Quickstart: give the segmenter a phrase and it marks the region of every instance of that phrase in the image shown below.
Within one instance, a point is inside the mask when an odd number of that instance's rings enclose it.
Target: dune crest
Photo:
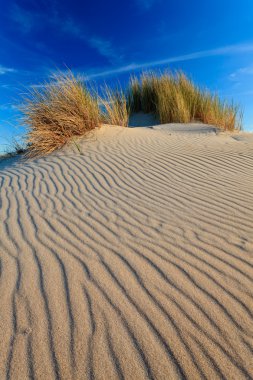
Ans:
[[[72,146],[46,157],[6,166],[0,172],[1,195],[0,254],[0,379],[218,379],[249,379],[253,378],[253,167],[253,139],[237,137],[245,135],[216,134],[212,127],[198,126],[192,131],[189,125],[176,132],[174,127],[138,128],[103,127],[87,141],[80,142],[82,155]]]

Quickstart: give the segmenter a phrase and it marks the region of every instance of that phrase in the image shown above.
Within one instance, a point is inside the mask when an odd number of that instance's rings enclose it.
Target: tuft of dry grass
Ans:
[[[242,118],[243,116],[239,106],[233,103],[227,103],[226,101],[222,101],[217,95],[213,95],[208,92],[200,94],[199,108],[196,108],[196,119],[200,119],[204,123],[213,125],[218,127],[224,130],[231,131],[238,130],[242,129]]]
[[[53,80],[41,87],[33,87],[23,101],[21,108],[24,123],[28,129],[27,138],[27,142],[29,147],[27,155],[31,157],[44,155],[48,154],[61,147],[74,138],[78,136],[84,136],[99,126],[100,120],[100,112],[96,96],[90,93],[74,75],[70,71],[66,74],[61,72],[54,75]]]
[[[70,71],[66,74],[60,72],[54,76],[52,81],[40,87],[35,87],[30,90],[21,107],[24,123],[28,130],[26,141],[28,149],[26,153],[30,157],[48,154],[59,148],[78,137],[86,135],[102,123],[127,127],[130,113],[142,111],[148,113],[154,113],[159,119],[161,123],[185,123],[197,121],[213,125],[231,131],[241,128],[242,115],[238,106],[224,102],[218,96],[196,86],[186,75],[181,72],[172,73],[168,72],[157,74],[151,72],[143,73],[139,80],[136,76],[131,77],[129,86],[126,93],[119,87],[115,91],[106,86],[103,90],[103,96],[98,96],[98,91],[88,90]]]
[[[142,111],[146,113],[154,113],[156,112],[157,104],[157,86],[159,82],[159,79],[156,74],[152,73],[153,72],[149,72],[147,73],[143,73],[141,76],[141,103]]]
[[[102,120],[105,124],[116,125],[126,127],[128,126],[129,116],[129,110],[126,96],[123,91],[120,87],[115,90],[110,89],[108,86],[105,86],[103,90],[103,96],[99,97],[99,101],[103,108],[102,116]]]
[[[131,113],[136,112],[142,111],[146,113],[156,113],[156,94],[157,96],[156,88],[158,82],[158,78],[155,74],[151,72],[141,74],[140,80],[135,76],[131,76],[129,86],[127,92],[127,100],[129,108]]]
[[[172,75],[162,75],[159,79],[156,87],[157,99],[157,114],[159,118],[161,123],[186,123],[191,121],[191,117],[189,103],[187,103],[187,99],[184,92],[182,91],[183,87],[179,84],[178,80],[179,78]]]
[[[205,89],[197,87],[183,72],[179,71],[174,73],[167,72],[157,75],[151,72],[142,74],[140,80],[135,77],[131,77],[128,92],[128,100],[131,112],[135,112],[142,111],[146,113],[152,112],[158,117],[161,123],[185,123],[197,121],[216,126],[222,129],[232,131],[236,129],[241,129],[242,121],[242,114],[238,106],[231,103],[224,102],[216,95]]]
[[[137,112],[141,111],[142,107],[141,101],[142,99],[141,86],[137,77],[135,76],[131,76],[130,79],[129,87],[127,91],[127,105],[131,113]]]
[[[13,138],[11,146],[11,154],[16,155],[20,155],[26,153],[27,149],[28,149],[27,145],[22,142],[24,141],[19,141],[15,138]]]

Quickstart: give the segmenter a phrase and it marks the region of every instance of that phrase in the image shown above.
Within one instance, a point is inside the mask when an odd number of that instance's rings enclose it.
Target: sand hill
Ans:
[[[82,154],[73,146],[46,157],[22,162],[11,160],[1,162],[0,179],[1,188],[0,235],[0,379],[24,380],[29,379],[132,379],[195,379],[253,379],[253,139],[250,134],[217,133],[216,128],[200,125],[164,125],[151,128],[103,127],[86,141],[80,142]]]

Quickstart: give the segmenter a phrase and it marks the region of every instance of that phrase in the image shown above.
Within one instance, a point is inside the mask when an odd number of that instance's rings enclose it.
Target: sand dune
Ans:
[[[81,143],[83,154],[70,147],[48,157],[22,162],[11,162],[0,171],[1,201],[0,250],[0,379],[187,379],[253,379],[253,140],[242,135],[216,134],[215,128],[197,125],[175,128],[171,126],[126,129],[118,127],[103,127],[86,142]]]

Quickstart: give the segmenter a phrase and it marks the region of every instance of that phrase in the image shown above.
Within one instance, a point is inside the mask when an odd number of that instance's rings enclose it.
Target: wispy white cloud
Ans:
[[[16,70],[12,68],[10,68],[0,65],[0,75],[4,75],[4,74],[16,72]]]
[[[230,74],[230,79],[234,80],[238,80],[239,77],[244,76],[253,75],[253,64],[251,64],[251,65],[239,68],[239,69]]]
[[[171,57],[166,58],[161,60],[156,60],[147,62],[137,63],[133,63],[123,66],[98,72],[90,73],[92,74],[87,75],[86,79],[91,79],[99,77],[108,76],[116,74],[149,68],[161,66],[173,63],[194,60],[209,57],[239,54],[249,52],[253,52],[253,43],[249,44],[231,45],[208,50],[204,50],[187,54]]]
[[[85,30],[72,19],[69,18],[60,22],[60,26],[61,30],[65,33],[73,36],[83,41],[96,51],[102,56],[107,58],[111,63],[119,62],[121,57],[118,53],[113,46],[112,42],[108,39],[102,38],[99,36],[95,36]]]
[[[84,76],[83,75],[84,80],[88,80],[93,79],[100,77],[109,76],[126,72],[130,72],[142,68],[143,66],[136,64],[133,63],[128,65],[119,67],[114,69],[110,69],[102,71],[100,71],[88,74]]]
[[[0,111],[5,111],[18,110],[18,107],[16,105],[8,103],[9,104],[0,104]]]
[[[22,33],[27,34],[34,32],[36,30],[41,30],[49,28],[54,28],[57,33],[62,32],[70,34],[76,37],[82,37],[82,31],[78,25],[69,17],[60,17],[60,16],[57,10],[55,10],[53,6],[45,10],[40,11],[32,9],[26,9],[14,1],[10,9],[9,17],[16,25]]]
[[[62,32],[66,33],[86,42],[89,46],[95,50],[102,56],[107,58],[111,62],[119,62],[120,55],[116,52],[110,40],[96,36],[90,35],[90,33],[86,31],[72,19],[70,18],[63,21],[61,19],[60,25]]]
[[[22,33],[27,34],[32,32],[35,30],[43,29],[49,27],[55,29],[59,35],[59,33],[69,36],[84,42],[102,56],[107,58],[112,63],[119,63],[121,55],[116,52],[111,41],[108,39],[102,38],[99,36],[95,36],[87,30],[85,26],[81,25],[70,17],[64,17],[57,12],[54,8],[47,10],[47,12],[38,12],[25,9],[14,2],[11,11],[10,16],[19,28]]]
[[[37,15],[32,13],[29,11],[21,7],[16,3],[14,2],[11,7],[10,10],[10,16],[12,21],[14,21],[19,28],[22,33],[28,33],[33,29],[35,25],[38,25],[37,20]]]
[[[103,39],[99,37],[92,37],[88,39],[89,45],[99,52],[99,54],[107,58],[111,61],[114,62],[118,60],[119,58],[119,56],[113,47],[111,41],[109,40]]]

